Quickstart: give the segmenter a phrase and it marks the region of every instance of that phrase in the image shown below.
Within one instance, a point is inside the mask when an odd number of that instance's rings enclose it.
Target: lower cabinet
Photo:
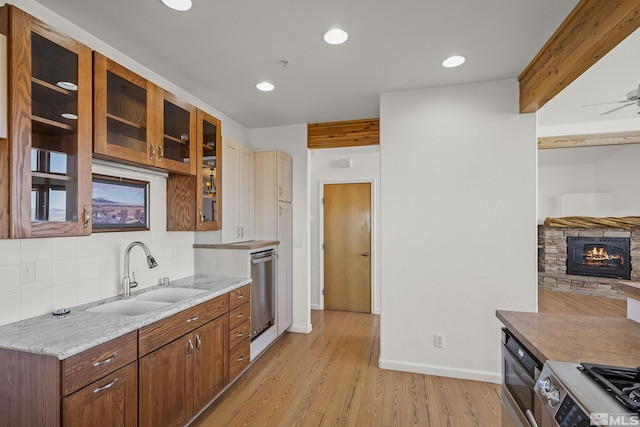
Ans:
[[[183,426],[228,383],[228,338],[229,324],[227,315],[223,315],[139,359],[139,423],[140,427],[173,426]]]
[[[138,391],[137,387],[138,363],[134,362],[62,399],[64,427],[109,426],[136,427],[138,419]]]

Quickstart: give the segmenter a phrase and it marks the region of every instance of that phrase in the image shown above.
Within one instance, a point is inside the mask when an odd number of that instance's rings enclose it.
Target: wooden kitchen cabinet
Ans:
[[[121,162],[138,164],[184,174],[195,174],[195,142],[194,138],[196,127],[195,107],[183,101],[128,69],[95,51],[93,55],[94,123],[94,136],[93,151],[97,156],[115,159]]]
[[[139,426],[182,426],[228,383],[228,340],[229,322],[228,318],[229,296],[224,295],[173,315],[139,330],[139,354],[144,356],[139,359]]]
[[[253,240],[254,157],[254,151],[227,138],[223,138],[223,149],[224,167],[222,171],[223,181],[222,179],[224,198],[223,211],[224,224],[222,228],[222,243],[229,243]]]
[[[87,235],[91,233],[91,134],[92,130],[91,85],[91,50],[86,46],[62,34],[51,27],[13,6],[6,5],[0,9],[0,31],[8,37],[8,95],[9,99],[8,138],[0,140],[0,238],[18,238]]]
[[[134,362],[128,365],[64,398],[62,403],[63,423],[64,427],[111,426],[136,427],[138,423],[138,363]]]
[[[219,119],[201,110],[196,111],[196,151],[194,164],[195,168],[195,180],[193,177],[175,174],[170,174],[167,180],[167,231],[195,231],[218,230],[222,227],[222,217],[221,213],[222,199],[222,160],[221,123]]]
[[[250,364],[250,335],[251,331],[250,322],[250,316],[251,312],[250,305],[250,285],[246,285],[229,293],[230,304],[229,319],[229,381],[234,379]]]

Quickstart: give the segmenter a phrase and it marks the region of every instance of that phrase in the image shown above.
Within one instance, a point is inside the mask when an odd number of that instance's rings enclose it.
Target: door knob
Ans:
[[[368,252],[366,252],[360,255],[363,257],[369,257],[369,253]]]

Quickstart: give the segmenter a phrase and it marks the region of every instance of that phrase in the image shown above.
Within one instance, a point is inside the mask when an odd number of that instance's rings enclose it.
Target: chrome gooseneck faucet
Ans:
[[[128,245],[125,251],[124,256],[124,276],[122,280],[122,287],[123,297],[126,298],[130,297],[130,290],[138,285],[136,281],[131,281],[130,277],[129,264],[130,253],[131,249],[135,246],[140,246],[144,251],[146,255],[147,261],[149,268],[157,267],[157,263],[154,258],[151,254],[149,249],[143,242],[135,241]]]

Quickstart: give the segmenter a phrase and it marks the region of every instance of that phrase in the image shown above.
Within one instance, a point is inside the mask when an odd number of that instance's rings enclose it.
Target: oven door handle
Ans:
[[[527,409],[525,413],[525,415],[527,419],[531,425],[531,427],[539,427],[531,411],[532,410]]]

